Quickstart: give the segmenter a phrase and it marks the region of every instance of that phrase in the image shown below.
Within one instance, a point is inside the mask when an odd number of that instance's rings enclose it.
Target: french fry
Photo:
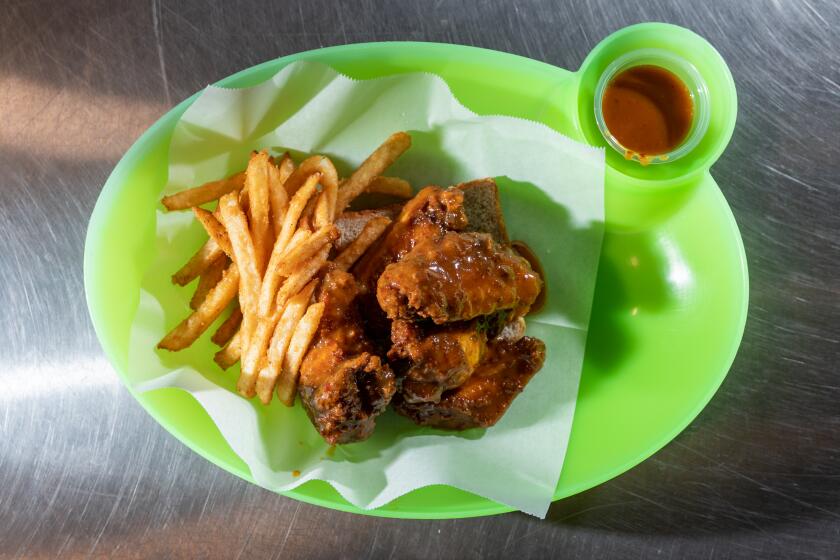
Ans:
[[[239,330],[243,317],[241,309],[239,305],[236,305],[231,314],[220,326],[211,337],[211,341],[218,346],[224,346],[231,340],[235,333]]]
[[[284,155],[278,164],[269,166],[269,198],[272,227],[275,238],[280,235],[284,216],[288,206],[289,198],[284,186],[284,184],[294,169],[294,165],[288,154]]]
[[[186,209],[206,203],[219,198],[227,193],[244,188],[245,172],[239,172],[225,179],[209,182],[197,187],[182,191],[162,198],[161,202],[169,211]]]
[[[164,337],[158,344],[158,348],[173,351],[181,350],[191,345],[209,326],[220,314],[236,294],[240,277],[237,265],[231,264],[227,268],[218,284],[210,290],[202,304],[190,315]]]
[[[312,218],[314,217],[315,211],[320,195],[324,190],[320,184],[316,186],[316,192],[308,201],[301,214],[299,222],[307,225],[307,227],[313,222]]]
[[[328,221],[333,222],[338,217],[337,206],[339,187],[337,181],[334,185],[326,185],[324,191],[327,196],[330,220]]]
[[[317,201],[314,208],[314,226],[318,228],[322,227],[332,222],[332,215],[330,205],[329,193],[324,189],[317,198]]]
[[[307,228],[299,228],[294,234],[288,244],[285,253],[289,252],[298,246],[311,236],[312,232]]]
[[[226,252],[216,241],[213,237],[211,230],[207,230],[207,225],[202,222],[211,238],[191,257],[187,263],[172,276],[173,283],[180,285],[185,285],[189,283],[206,270],[208,266]],[[247,190],[243,188],[240,192],[239,199],[243,211],[246,211],[249,206],[249,199]],[[219,206],[211,215],[218,221],[221,215]],[[228,256],[233,259],[232,254],[228,252]],[[201,221],[201,216],[196,215]]]
[[[199,207],[194,207],[192,211],[212,240],[214,240],[225,254],[233,260],[233,252],[227,232],[224,226],[220,223],[215,214]]]
[[[277,306],[280,307],[285,305],[288,300],[302,289],[318,272],[327,260],[330,249],[330,245],[324,245],[316,255],[288,277],[280,288],[277,295]]]
[[[306,312],[297,324],[284,357],[281,373],[277,385],[277,394],[280,401],[287,406],[293,406],[301,363],[318,328],[325,306],[322,301],[309,306]]]
[[[358,195],[365,191],[376,176],[380,175],[403,153],[411,146],[411,138],[406,132],[398,132],[393,134],[364,161],[361,165],[343,184],[338,193],[335,215],[339,215]]]
[[[224,252],[218,244],[212,238],[207,240],[191,258],[177,271],[172,276],[172,282],[177,285],[184,286],[188,284],[193,280],[201,275],[211,264],[224,255]]]
[[[331,185],[338,186],[338,177],[337,172],[333,164],[329,158],[320,155],[316,155],[306,159],[300,165],[289,177],[284,186],[289,196],[293,196],[305,183],[308,177],[315,173],[319,173],[322,177],[321,180],[325,188]]]
[[[284,182],[291,174],[295,169],[295,164],[288,152],[285,152],[279,159],[279,160],[275,158],[271,160],[277,168],[281,171],[284,178]]]
[[[214,356],[214,361],[219,365],[221,369],[226,370],[236,363],[240,358],[240,333],[238,330],[226,345],[226,346],[219,351]]]
[[[288,277],[296,269],[300,267],[302,263],[315,255],[322,247],[338,238],[339,234],[338,230],[333,224],[327,224],[322,227],[304,241],[292,248],[287,249],[280,260],[278,268],[278,272],[280,276]]]
[[[217,259],[208,269],[200,276],[199,282],[189,304],[190,308],[194,310],[198,308],[212,288],[217,285],[230,261],[225,257]]]
[[[338,175],[335,166],[329,158],[324,157],[318,164],[318,169],[321,174],[321,183],[324,187],[325,190],[333,190],[337,195],[338,183]]]
[[[297,191],[291,200],[283,222],[281,233],[277,238],[273,251],[272,258],[275,251],[280,254],[284,251],[296,228],[299,219],[311,197],[316,193],[320,175],[317,173],[309,176],[303,187]]]
[[[241,340],[240,344],[243,349],[248,347],[256,313],[256,308],[260,287],[260,274],[257,268],[255,250],[246,219],[235,194],[231,193],[222,197],[219,202],[222,220],[228,232],[237,267],[241,276],[239,291],[239,300],[243,313],[243,322],[241,328]]]
[[[271,165],[267,151],[261,151],[250,158],[245,177],[245,188],[249,194],[249,207],[248,212],[250,229],[255,251],[256,268],[263,275],[273,241],[272,225],[269,218],[270,177],[269,177]]]
[[[304,186],[293,196],[288,208],[280,234],[275,241],[263,281],[259,297],[258,311],[261,316],[266,316],[270,313],[274,298],[280,278],[278,271],[281,257],[288,243],[292,237],[300,215],[309,199],[314,194],[321,174],[315,173],[308,178]]]
[[[241,357],[241,370],[237,385],[238,392],[249,399],[255,395],[255,387],[259,363],[266,350],[270,338],[283,311],[284,307],[279,305],[269,316],[254,316],[254,325],[247,345],[242,346]]]
[[[298,223],[298,229],[303,229],[311,232],[312,228],[311,222],[308,216],[302,216]],[[287,247],[288,249],[288,244]]]
[[[263,404],[269,404],[291,338],[296,326],[305,312],[312,294],[319,281],[313,279],[296,295],[289,300],[275,329],[268,347],[266,366],[260,369],[256,383],[256,392]]]
[[[371,182],[365,192],[382,194],[407,199],[411,198],[413,194],[411,186],[408,182],[403,179],[395,177],[377,176]]]
[[[265,352],[271,336],[289,299],[299,292],[318,272],[326,261],[330,247],[326,244],[310,261],[285,280],[278,293],[276,305],[270,314],[260,316],[247,345],[243,345],[242,371],[237,386],[238,391],[249,398],[255,395],[255,384],[258,371],[257,367],[260,359]]]
[[[250,199],[249,194],[247,188],[243,188],[239,193],[239,203],[242,210],[246,215],[249,211],[250,205]],[[218,219],[222,218],[221,217],[220,208],[218,206],[214,212],[214,216]]]
[[[336,267],[345,271],[349,269],[367,250],[382,234],[391,222],[389,218],[385,216],[381,216],[372,219],[367,223],[359,234],[333,261]]]

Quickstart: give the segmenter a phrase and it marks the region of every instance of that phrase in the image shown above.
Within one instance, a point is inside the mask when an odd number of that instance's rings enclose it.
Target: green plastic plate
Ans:
[[[379,43],[350,45],[300,53],[252,67],[218,82],[227,87],[248,87],[264,81],[285,65],[298,60],[317,60],[358,80],[420,70],[441,75],[464,105],[480,114],[503,114],[540,121],[577,140],[606,146],[594,123],[592,95],[599,75],[612,59],[632,49],[651,46],[668,49],[689,59],[705,77],[711,93],[713,119],[705,139],[690,156],[665,165],[642,167],[613,152],[607,153],[606,198],[607,228],[596,286],[589,337],[572,434],[555,498],[561,499],[597,485],[633,467],[669,442],[694,419],[718,388],[734,359],[744,327],[748,300],[747,267],[741,239],[729,207],[708,171],[731,137],[737,104],[731,75],[717,52],[705,40],[682,28],[663,24],[645,24],[624,29],[603,40],[576,73],[515,55],[463,46],[425,43]],[[94,327],[107,356],[125,382],[129,327],[137,304],[142,271],[139,266],[161,189],[166,181],[168,144],[174,126],[197,94],[175,107],[145,132],[119,162],[104,187],[92,215],[86,239],[84,273],[87,300]],[[418,489],[372,512],[356,509],[324,482],[314,480],[283,494],[303,501],[345,511],[403,518],[450,518],[498,514],[511,508],[454,488],[437,486]],[[160,424],[200,455],[250,482],[248,467],[231,450],[205,412],[189,394],[172,388],[134,396]]]

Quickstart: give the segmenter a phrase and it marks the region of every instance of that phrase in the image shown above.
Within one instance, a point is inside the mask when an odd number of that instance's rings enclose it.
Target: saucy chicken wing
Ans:
[[[325,440],[330,444],[347,443],[363,440],[370,436],[375,426],[375,417],[385,411],[396,389],[395,377],[389,366],[374,354],[371,344],[362,327],[357,306],[358,285],[351,274],[335,269],[328,271],[322,281],[318,298],[326,306],[315,338],[302,363],[298,391],[305,409],[313,423]]]
[[[402,379],[401,393],[406,402],[437,402],[444,391],[458,386],[468,379],[483,356],[485,351],[487,340],[486,332],[479,329],[475,322],[463,322],[444,326],[426,325],[401,320],[393,321],[391,334],[393,346],[386,356]]]
[[[461,230],[467,226],[467,218],[463,207],[464,193],[456,188],[443,189],[439,187],[430,186],[423,189],[403,207],[399,214],[382,236],[377,244],[369,250],[355,266],[353,271],[360,284],[362,290],[375,295],[378,277],[388,265],[399,260],[419,242],[426,240],[439,240],[448,230]]]
[[[410,403],[399,397],[394,400],[394,408],[398,413],[412,419],[415,424],[448,430],[464,430],[472,428],[486,428],[496,423],[517,396],[541,367],[545,358],[545,344],[540,340],[526,336],[515,342],[501,341],[490,344],[486,355],[470,377],[460,386],[445,392],[439,402]]]
[[[504,310],[512,310],[512,318],[524,316],[541,291],[542,281],[527,261],[512,250],[495,243],[488,234],[448,232],[438,239],[423,238],[398,261],[388,265],[379,278],[377,285],[377,300],[389,319],[427,318],[438,324],[466,320]]]
[[[542,367],[545,357],[545,344],[537,338],[524,337],[517,341],[497,340],[489,345],[485,356],[468,379],[458,387],[443,393],[439,402],[410,403],[399,394],[393,401],[395,410],[420,425],[449,430],[462,430],[479,427],[493,426],[505,412],[513,400],[524,388],[536,372]]]

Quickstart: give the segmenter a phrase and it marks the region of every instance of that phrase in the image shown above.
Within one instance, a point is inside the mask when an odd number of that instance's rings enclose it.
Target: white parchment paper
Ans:
[[[272,490],[288,490],[314,478],[329,482],[343,497],[360,508],[376,508],[416,488],[436,484],[452,485],[540,517],[546,514],[562,468],[573,417],[603,231],[604,152],[573,141],[541,124],[509,117],[478,116],[460,105],[441,78],[421,72],[356,82],[318,63],[297,62],[285,67],[267,82],[252,88],[235,90],[208,87],[178,122],[170,147],[168,193],[225,176],[244,167],[250,150],[267,148],[277,153],[287,149],[298,155],[318,153],[332,157],[345,176],[393,131],[404,130],[412,134],[413,146],[388,173],[406,178],[417,188],[429,184],[448,185],[479,177],[498,177],[510,237],[526,241],[543,261],[549,298],[544,310],[528,318],[528,333],[547,343],[547,362],[494,428],[452,433],[420,428],[390,411],[378,419],[376,433],[366,442],[340,446],[331,454],[298,405],[286,409],[275,400],[269,408],[240,397],[234,390],[238,367],[223,373],[211,360],[215,348],[208,340],[213,328],[189,349],[174,354],[154,349],[159,339],[187,314],[192,288],[173,287],[168,278],[206,238],[189,212],[156,213],[156,255],[144,276],[139,307],[130,334],[129,377],[140,392],[173,386],[190,392],[207,411],[231,447],[249,467],[256,482]]]

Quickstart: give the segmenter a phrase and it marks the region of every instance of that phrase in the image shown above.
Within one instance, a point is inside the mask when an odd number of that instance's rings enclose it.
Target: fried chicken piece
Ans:
[[[377,282],[377,300],[389,319],[428,318],[438,324],[471,319],[503,310],[512,310],[512,318],[524,316],[542,289],[542,280],[533,270],[528,262],[509,248],[496,244],[488,234],[450,232],[437,239],[422,239],[398,261],[387,266]]]
[[[393,400],[395,411],[420,425],[449,430],[462,430],[479,427],[488,427],[494,425],[506,411],[513,400],[524,388],[536,372],[542,367],[545,356],[545,345],[539,338],[523,337],[517,341],[499,340],[492,342],[488,347],[487,353],[470,377],[461,385],[444,393],[439,402],[409,403],[399,395]]]
[[[298,390],[302,402],[313,424],[325,440],[331,444],[347,443],[364,440],[371,435],[375,426],[375,417],[385,411],[396,389],[396,381],[392,369],[373,353],[373,348],[362,327],[357,304],[358,287],[352,274],[335,269],[328,271],[322,280],[318,300],[325,303],[325,310],[311,347],[302,362]]]
[[[387,356],[398,375],[402,377],[401,397],[408,403],[425,402],[438,402],[444,391],[458,386],[468,379],[483,356],[487,341],[486,332],[479,329],[476,322],[458,323],[442,326],[428,326],[402,320],[392,322],[391,336],[393,345]]]
[[[363,292],[376,293],[376,283],[381,273],[390,264],[399,260],[420,241],[425,240],[431,242],[438,240],[449,230],[461,230],[467,226],[467,217],[463,207],[464,193],[456,188],[443,189],[439,187],[430,186],[423,189],[412,199],[405,204],[397,217],[381,237],[379,242],[366,253],[355,266],[353,270]]]
[[[367,251],[352,269],[360,287],[361,293],[359,297],[364,314],[365,328],[382,355],[390,348],[390,323],[376,300],[377,280],[384,269],[412,249],[417,242],[423,239],[440,239],[447,231],[464,229],[467,223],[467,217],[463,205],[464,195],[461,190],[454,188],[444,189],[434,186],[430,186],[423,189],[412,199],[407,202],[376,244]]]

